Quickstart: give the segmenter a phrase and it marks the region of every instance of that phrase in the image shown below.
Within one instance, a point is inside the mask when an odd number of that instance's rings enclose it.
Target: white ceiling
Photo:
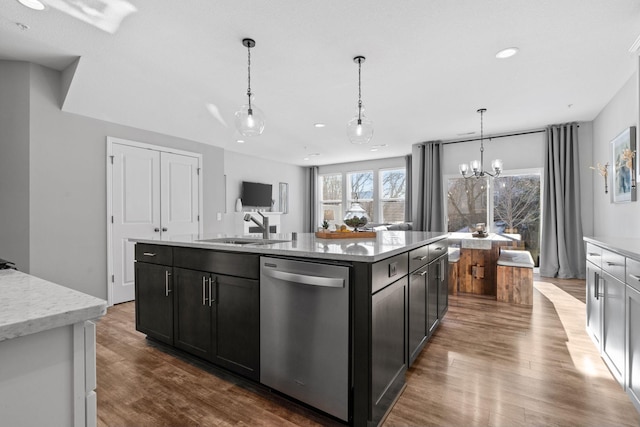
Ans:
[[[428,140],[468,138],[472,131],[479,136],[479,107],[485,107],[485,135],[540,128],[553,123],[593,120],[637,68],[637,53],[628,52],[640,32],[640,1],[636,0],[321,0],[220,0],[43,0],[50,7],[40,12],[25,8],[15,0],[0,0],[0,59],[24,60],[63,70],[80,58],[63,107],[64,111],[215,145],[229,150],[299,165],[319,165],[410,154],[412,144]],[[252,51],[252,85],[256,103],[268,116],[264,134],[238,145],[233,123],[234,111],[245,102],[247,49],[240,42],[248,36],[258,43]],[[345,129],[357,104],[357,66],[351,59],[358,54],[367,57],[362,69],[363,101],[374,126],[374,140],[363,146],[349,144]],[[99,28],[99,15],[87,22],[70,15],[69,10],[103,9],[116,3],[132,5],[136,10],[125,17],[112,33]],[[495,59],[497,50],[517,45],[520,54],[505,60]],[[217,119],[206,105],[213,104],[219,113]],[[327,123],[324,129],[313,128],[316,122]],[[386,144],[375,153],[370,147]],[[303,161],[311,152],[320,154]],[[31,28],[20,29],[16,22]]]

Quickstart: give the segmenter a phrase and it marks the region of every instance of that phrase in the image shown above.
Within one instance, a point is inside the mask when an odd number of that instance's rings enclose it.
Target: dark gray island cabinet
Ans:
[[[380,232],[376,238],[354,241],[326,242],[310,233],[299,234],[296,241],[281,241],[271,244],[218,244],[199,240],[194,236],[172,241],[136,239],[136,329],[150,337],[255,381],[260,381],[260,263],[263,256],[348,267],[349,323],[349,370],[348,415],[340,420],[356,426],[375,425],[380,423],[404,387],[407,368],[416,359],[447,311],[447,233],[395,232]],[[318,326],[322,327],[322,319],[318,319]]]

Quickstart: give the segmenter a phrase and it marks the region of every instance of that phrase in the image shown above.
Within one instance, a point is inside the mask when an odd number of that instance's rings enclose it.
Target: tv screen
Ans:
[[[242,185],[242,204],[245,206],[268,207],[272,205],[272,184],[267,184],[248,182],[244,181]]]

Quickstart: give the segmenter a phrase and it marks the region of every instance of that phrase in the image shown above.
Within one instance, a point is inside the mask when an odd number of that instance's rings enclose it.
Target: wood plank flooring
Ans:
[[[387,426],[640,426],[640,416],[604,364],[585,331],[584,281],[540,279],[536,277],[533,307],[523,307],[470,296],[450,297],[450,307],[443,323],[407,374],[407,387],[384,422]],[[166,347],[155,344],[134,329],[134,303],[127,303],[108,308],[108,314],[97,324],[98,426],[226,426],[237,425],[292,426],[339,425],[335,421],[289,401],[263,387],[204,364],[185,358]]]

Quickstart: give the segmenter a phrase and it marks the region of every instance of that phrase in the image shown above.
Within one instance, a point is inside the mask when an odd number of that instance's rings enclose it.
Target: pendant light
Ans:
[[[361,98],[361,65],[365,60],[365,56],[357,56],[352,59],[358,64],[358,101],[356,115],[347,123],[347,135],[351,142],[355,144],[364,144],[369,142],[373,135],[373,131],[372,122],[365,117],[363,104]]]
[[[499,176],[502,171],[503,165],[502,160],[496,159],[492,161],[492,167],[493,173],[484,171],[483,160],[484,147],[483,144],[483,116],[486,111],[486,108],[481,108],[476,111],[481,114],[481,135],[480,142],[481,140],[480,153],[480,160],[472,160],[469,165],[465,163],[459,165],[459,170],[463,177],[468,178],[474,177],[477,178],[483,177],[487,175],[493,177]]]
[[[242,135],[247,137],[258,136],[263,133],[265,125],[265,118],[264,114],[253,102],[253,95],[251,91],[251,50],[256,44],[253,39],[245,38],[241,41],[248,51],[248,84],[247,93],[248,103],[241,106],[239,110],[235,113],[235,122],[238,132]]]

